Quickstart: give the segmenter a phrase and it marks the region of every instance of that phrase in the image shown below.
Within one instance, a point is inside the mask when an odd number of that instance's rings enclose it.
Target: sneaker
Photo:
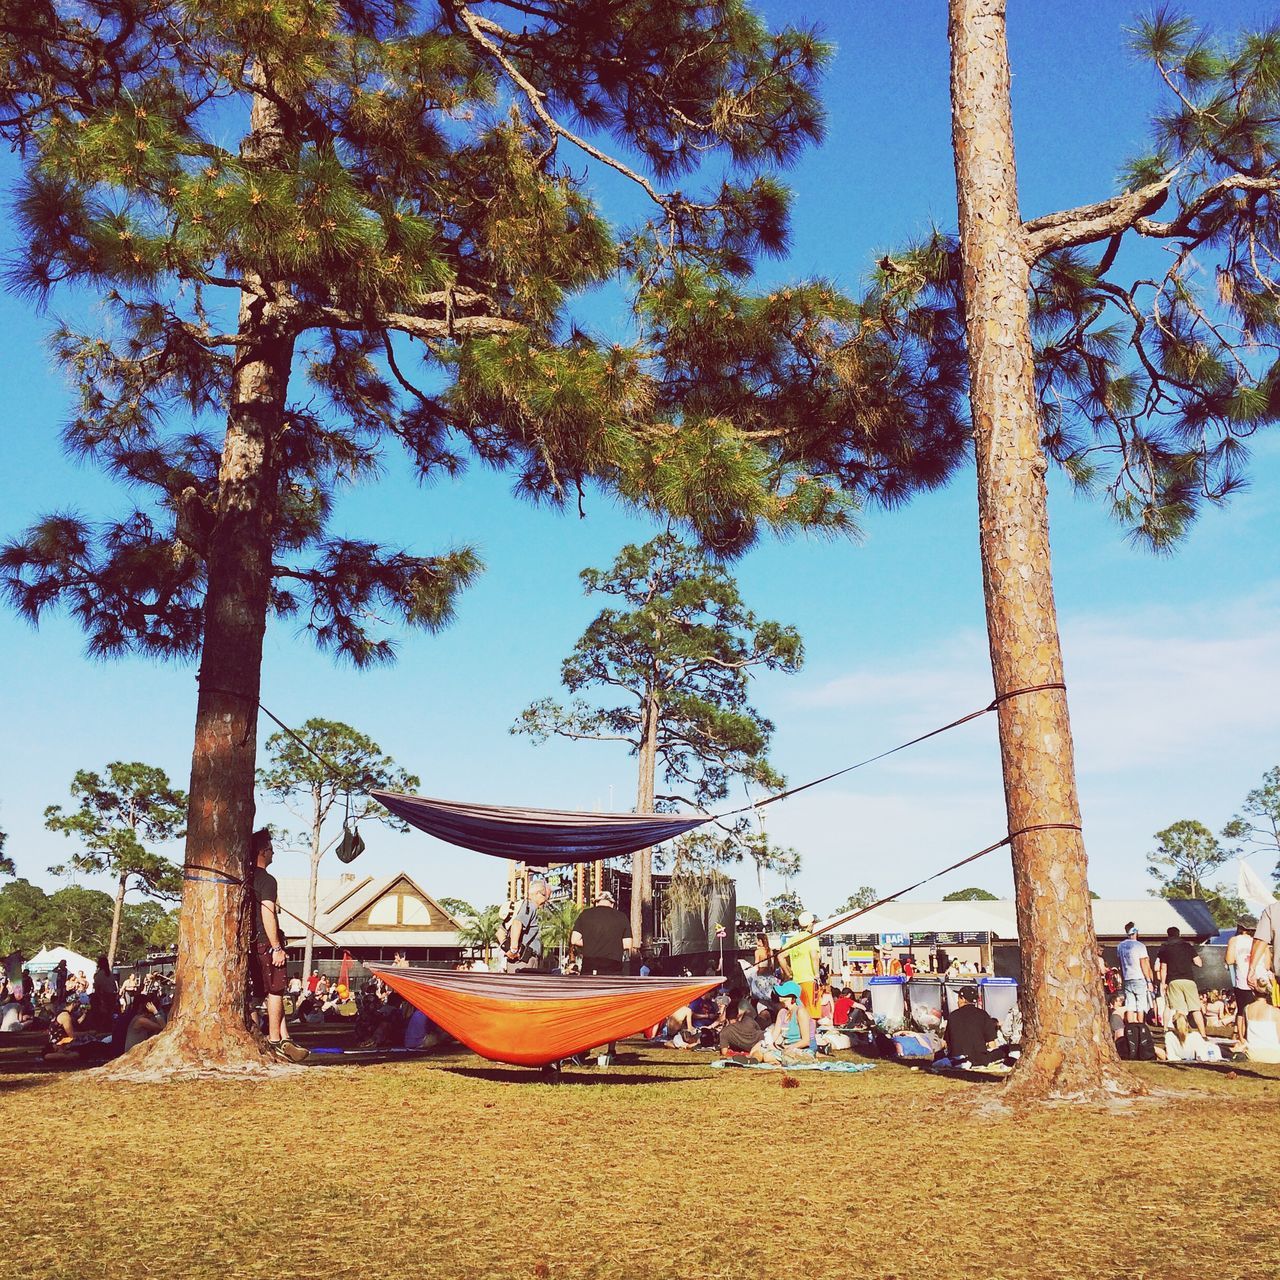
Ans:
[[[288,1062],[299,1063],[307,1061],[311,1055],[309,1050],[289,1039],[276,1042],[269,1042],[270,1046],[277,1055]]]

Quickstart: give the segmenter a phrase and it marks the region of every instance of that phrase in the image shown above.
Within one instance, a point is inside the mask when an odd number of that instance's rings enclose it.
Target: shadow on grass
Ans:
[[[616,1074],[611,1070],[567,1068],[554,1077],[544,1076],[539,1068],[495,1065],[491,1067],[451,1065],[443,1067],[452,1075],[498,1083],[529,1084],[554,1084],[559,1087],[589,1085],[619,1087],[673,1083],[704,1082],[713,1077],[691,1074],[666,1074],[668,1064],[662,1064],[661,1070],[642,1074]]]
[[[1207,1071],[1216,1075],[1241,1077],[1271,1082],[1276,1081],[1276,1076],[1250,1069],[1247,1064],[1247,1060],[1239,1061],[1165,1063],[1159,1064],[1176,1070]]]
[[[0,1077],[0,1096],[11,1094],[27,1089],[41,1087],[49,1083],[51,1076],[57,1073],[45,1073],[43,1074],[30,1074],[19,1076]]]

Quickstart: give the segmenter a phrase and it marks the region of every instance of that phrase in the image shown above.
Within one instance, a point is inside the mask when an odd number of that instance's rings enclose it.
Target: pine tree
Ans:
[[[165,770],[137,762],[114,762],[108,764],[105,777],[90,770],[77,771],[69,789],[79,808],[67,814],[57,805],[45,809],[45,827],[80,841],[84,849],[72,855],[69,866],[79,873],[107,873],[117,880],[106,952],[109,965],[115,961],[126,894],[131,887],[151,896],[177,900],[182,889],[179,867],[147,846],[181,839],[186,815],[186,795],[171,784]]]
[[[542,740],[552,734],[575,739],[625,743],[638,761],[636,813],[671,810],[679,803],[702,810],[726,796],[734,779],[777,790],[784,784],[765,755],[774,726],[747,703],[749,675],[753,670],[797,671],[804,660],[801,639],[796,629],[760,619],[744,607],[735,581],[724,567],[668,531],[645,544],[625,546],[609,570],[587,569],[581,575],[586,590],[615,597],[620,607],[604,609],[590,624],[562,665],[561,680],[570,693],[600,690],[615,706],[578,698],[567,707],[545,698],[526,709],[511,730]],[[653,936],[652,851],[646,848],[633,855],[631,936],[638,939]],[[744,818],[731,833],[740,840],[746,837]]]
[[[1155,120],[1156,152],[1133,163],[1120,196],[1023,222],[1018,207],[1003,0],[950,0],[953,136],[959,211],[958,249],[937,237],[915,254],[884,262],[885,288],[935,308],[949,298],[964,318],[978,483],[983,573],[1012,855],[1023,970],[1024,1054],[1010,1087],[1011,1097],[1101,1097],[1142,1087],[1120,1068],[1109,1033],[1099,977],[1050,564],[1045,492],[1046,452],[1084,485],[1108,482],[1116,514],[1157,550],[1172,547],[1204,502],[1221,502],[1239,485],[1248,436],[1276,420],[1280,227],[1273,197],[1280,188],[1280,32],[1274,29],[1218,45],[1166,10],[1139,24],[1133,41],[1171,90],[1175,105]],[[1121,240],[1131,233],[1174,249],[1164,277],[1118,283]],[[1216,260],[1217,298],[1206,298],[1196,277],[1204,254]],[[1096,261],[1079,253],[1088,245],[1104,246]],[[956,347],[948,340],[941,356],[950,363]],[[1172,200],[1172,215],[1153,217]]]
[[[369,622],[377,615],[431,631],[449,622],[457,593],[480,569],[471,547],[426,555],[334,534],[328,524],[335,491],[374,473],[386,448],[403,449],[423,480],[458,471],[470,457],[513,472],[518,494],[553,506],[583,500],[592,485],[673,516],[728,553],[772,527],[849,526],[850,500],[816,482],[765,427],[775,382],[762,378],[728,398],[700,398],[676,343],[687,280],[732,281],[786,242],[786,192],[769,172],[822,132],[814,85],[829,51],[810,31],[769,31],[740,0],[550,0],[544,4],[409,3],[227,0],[174,7],[155,0],[104,0],[88,8],[59,0],[14,0],[0,26],[0,129],[25,157],[16,215],[27,246],[10,283],[42,302],[58,287],[98,291],[112,316],[107,332],[54,331],[54,353],[79,386],[80,406],[65,432],[69,449],[131,487],[138,506],[102,526],[68,512],[43,518],[0,553],[4,591],[29,619],[65,605],[87,630],[90,651],[200,658],[177,999],[167,1030],[115,1066],[120,1075],[264,1067],[243,1020],[243,860],[251,828],[262,639],[269,618],[301,617],[316,644],[359,665],[390,659],[393,644]],[[574,328],[565,310],[576,293],[618,275],[632,291],[641,326],[624,347]],[[645,195],[646,213],[613,231],[590,197],[582,162],[615,171]],[[806,300],[775,307],[794,321],[766,357],[802,376]],[[674,188],[709,152],[720,155],[726,175],[703,195]]]

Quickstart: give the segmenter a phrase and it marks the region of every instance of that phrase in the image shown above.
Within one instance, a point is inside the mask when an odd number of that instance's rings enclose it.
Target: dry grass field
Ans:
[[[776,1074],[711,1070],[708,1056],[646,1049],[608,1069],[569,1070],[559,1086],[464,1054],[353,1066],[336,1059],[259,1084],[106,1085],[86,1071],[36,1072],[17,1050],[0,1050],[0,1111],[9,1217],[0,1275],[28,1280],[130,1278],[376,1280],[401,1277],[536,1280],[750,1277],[984,1278],[1272,1276],[1280,1274],[1280,1194],[1274,1157],[1280,1125],[1280,1068],[1140,1068],[1160,1097],[1115,1110],[1047,1106],[1014,1114],[1000,1110],[998,1083],[941,1078],[887,1063],[860,1075],[796,1074],[787,1088]]]

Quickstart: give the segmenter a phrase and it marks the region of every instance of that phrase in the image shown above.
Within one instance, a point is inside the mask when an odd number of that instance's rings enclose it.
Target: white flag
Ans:
[[[1262,880],[1243,858],[1239,860],[1238,883],[1238,896],[1243,899],[1252,907],[1260,909],[1276,902],[1276,898],[1268,889]]]

